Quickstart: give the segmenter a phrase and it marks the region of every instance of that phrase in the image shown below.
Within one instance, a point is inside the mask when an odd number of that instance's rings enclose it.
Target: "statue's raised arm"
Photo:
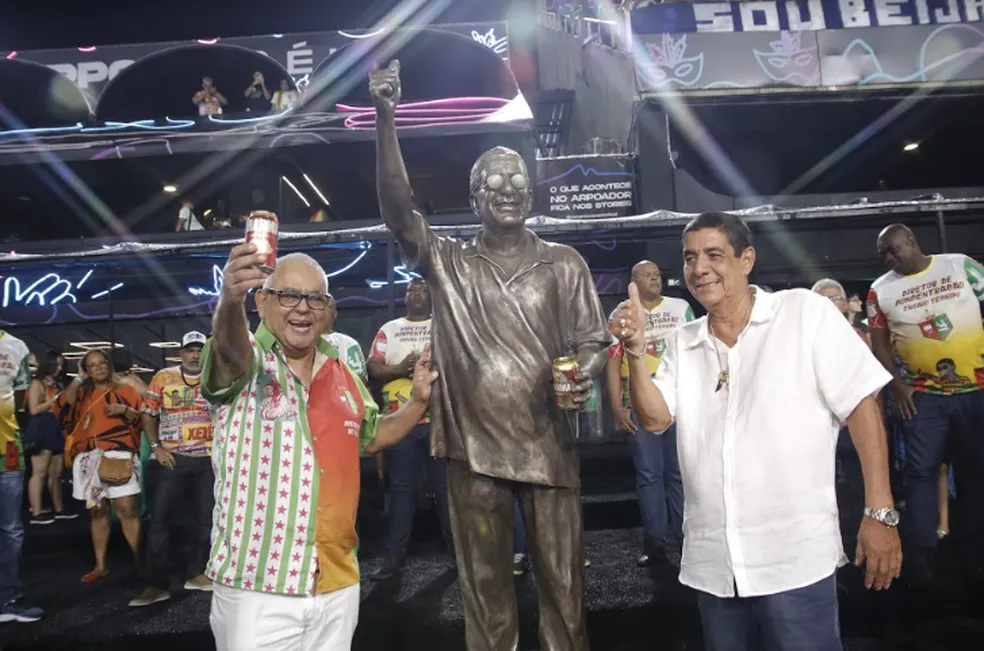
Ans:
[[[400,64],[395,59],[385,68],[373,70],[370,75],[369,91],[376,110],[377,166],[377,195],[382,218],[401,246],[406,267],[410,269],[419,268],[426,265],[433,236],[423,216],[415,210],[412,190],[396,132],[395,112],[401,98]]]

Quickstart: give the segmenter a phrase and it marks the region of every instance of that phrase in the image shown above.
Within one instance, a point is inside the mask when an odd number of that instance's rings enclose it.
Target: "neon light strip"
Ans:
[[[84,47],[77,47],[78,51],[85,53],[89,53],[94,52],[97,50],[97,46],[88,46]]]
[[[462,117],[472,114],[494,112],[504,107],[499,106],[494,107],[476,108],[423,108],[407,109],[403,110],[397,109],[397,114],[402,115],[450,115]],[[375,111],[364,111],[349,115],[348,118],[359,117],[370,115],[375,115]]]
[[[490,117],[496,111],[489,111],[482,115],[468,116],[422,117],[396,117],[395,122],[398,127],[409,126],[435,126],[445,124],[472,124],[480,122],[482,118]],[[347,117],[344,123],[347,128],[354,129],[375,129],[375,116],[361,115]]]
[[[366,33],[359,33],[361,34],[347,32],[343,31],[338,31],[337,33],[345,37],[352,39],[362,39],[371,38],[379,35],[385,32],[387,29],[385,26],[374,31]]]
[[[420,278],[422,277],[414,272],[407,271],[403,265],[394,266],[394,271],[398,278],[394,280],[393,284],[395,285],[408,284],[411,280]],[[384,287],[388,285],[388,281],[368,280],[366,281],[370,288],[377,289]]]
[[[211,39],[197,39],[197,43],[204,45],[210,45],[215,44],[220,40],[218,37]]]
[[[296,194],[309,209],[311,206],[306,198],[299,190],[286,176],[281,176],[282,180],[287,183],[287,184]]]
[[[43,134],[66,133],[79,130],[83,128],[83,124],[80,121],[73,126],[57,127],[25,128],[0,131],[0,136],[21,135],[38,135]]]
[[[92,274],[94,270],[95,269],[90,269],[76,285],[76,289],[81,288],[81,287],[89,278]]]
[[[293,109],[289,108],[279,113],[250,118],[223,119],[221,116],[209,115],[208,118],[211,122],[222,124],[247,124],[273,120],[280,118],[291,112]]]
[[[17,56],[18,52],[17,51],[13,51],[6,55],[6,59],[8,60],[12,60],[13,59]]]
[[[513,100],[500,97],[456,97],[452,98],[445,98],[430,100],[425,100],[400,104],[396,110],[402,109],[429,107],[455,107],[464,104],[480,104],[485,103],[503,106],[511,102]],[[342,112],[374,112],[375,108],[371,106],[357,106],[338,103],[335,107]]]
[[[99,292],[91,297],[94,300],[108,295],[112,292],[124,286],[122,282],[114,285],[108,289],[101,292]]]
[[[188,292],[194,296],[218,296],[221,292],[222,286],[223,270],[217,265],[213,265],[212,272],[213,285],[212,289],[208,289],[198,286],[188,287]],[[372,247],[372,242],[361,242],[357,245],[363,249],[351,262],[338,269],[326,274],[327,278],[335,277],[350,270],[363,260]]]
[[[329,201],[315,184],[311,178],[307,174],[302,172],[302,176],[309,185],[316,193],[325,205],[330,205]]]

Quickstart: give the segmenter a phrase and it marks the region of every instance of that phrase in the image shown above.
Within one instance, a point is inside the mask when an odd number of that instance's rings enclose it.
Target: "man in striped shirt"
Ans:
[[[337,350],[323,338],[329,304],[327,280],[319,263],[303,253],[281,257],[273,274],[261,272],[255,246],[249,243],[233,248],[224,272],[222,293],[214,316],[213,335],[203,352],[203,395],[216,407],[213,458],[216,477],[216,503],[207,576],[214,581],[211,624],[219,651],[251,648],[349,650],[358,616],[359,578],[355,524],[359,495],[359,452],[375,452],[399,442],[425,414],[436,372],[431,370],[429,347],[415,366],[413,398],[401,409],[383,418],[361,379],[338,356]],[[250,335],[245,310],[245,295],[253,289],[262,324]]]

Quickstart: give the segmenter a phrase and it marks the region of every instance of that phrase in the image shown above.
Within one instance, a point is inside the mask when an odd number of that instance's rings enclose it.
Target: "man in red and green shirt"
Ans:
[[[309,256],[294,253],[279,259],[274,274],[264,274],[253,243],[234,247],[224,271],[223,286],[213,323],[213,336],[203,351],[202,391],[216,409],[212,460],[216,475],[212,547],[206,574],[214,583],[210,621],[219,651],[262,647],[272,649],[349,649],[358,617],[359,573],[355,524],[360,488],[359,451],[375,452],[398,443],[425,414],[436,373],[430,369],[428,348],[415,367],[412,399],[400,410],[383,418],[363,383],[323,337],[329,302],[327,280],[321,266]],[[253,335],[248,330],[244,302],[248,291],[254,290],[262,323]]]

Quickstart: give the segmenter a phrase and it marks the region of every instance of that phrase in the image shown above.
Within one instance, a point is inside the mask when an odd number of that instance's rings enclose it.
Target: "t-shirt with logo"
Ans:
[[[333,332],[323,336],[337,349],[339,359],[345,362],[352,371],[364,382],[368,381],[366,360],[360,345],[355,339],[341,332]]]
[[[16,416],[16,392],[26,390],[30,384],[30,373],[28,364],[29,350],[24,342],[0,329],[0,455],[0,472],[24,470],[23,449]]]
[[[657,306],[647,311],[647,321],[645,330],[646,354],[647,368],[651,377],[655,374],[665,350],[668,337],[681,325],[695,319],[692,309],[686,300],[664,296]],[[630,407],[629,378],[629,367],[628,360],[624,353],[624,347],[622,341],[617,341],[609,347],[609,358],[621,359],[622,403],[623,407]],[[610,325],[615,312],[608,317]]]
[[[421,354],[431,339],[431,319],[412,321],[404,317],[393,320],[383,325],[378,332],[372,344],[370,359],[382,360],[388,365],[395,365],[401,362],[411,353]],[[393,413],[411,400],[413,383],[410,377],[394,379],[384,385],[382,391],[382,408],[385,413]],[[420,422],[424,423],[431,421],[429,411]]]
[[[940,254],[932,257],[928,268],[919,273],[903,276],[894,271],[884,274],[873,283],[868,296],[867,307],[870,329],[889,329],[893,346],[903,365],[903,382],[926,394],[947,395],[977,391],[984,388],[984,328],[981,320],[980,303],[984,298],[984,267],[974,260],[962,254]]]
[[[184,375],[180,366],[160,370],[153,378],[144,397],[142,411],[158,419],[158,437],[162,447],[181,455],[196,457],[206,457],[211,454],[213,435],[213,424],[209,403],[202,395],[199,376]]]

